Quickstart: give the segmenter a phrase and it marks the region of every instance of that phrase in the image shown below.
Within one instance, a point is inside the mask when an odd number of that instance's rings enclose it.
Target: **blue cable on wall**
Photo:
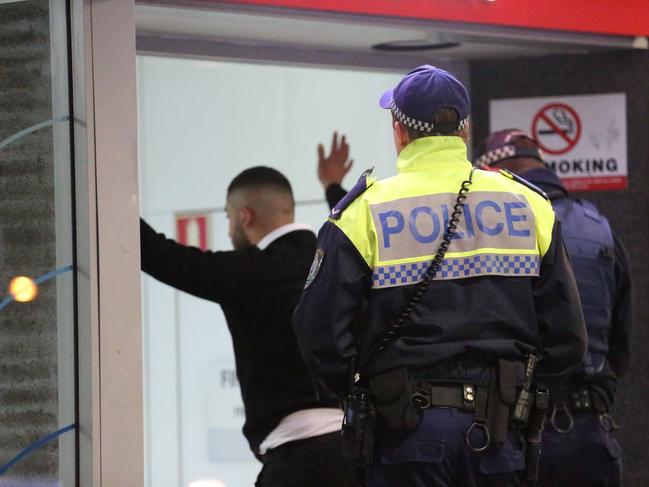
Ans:
[[[53,125],[60,122],[69,121],[70,117],[66,115],[64,116],[45,121],[23,130],[15,134],[0,142],[0,149],[2,149],[10,144],[31,133],[36,131]]]
[[[7,471],[22,459],[49,442],[67,432],[75,429],[77,424],[70,424],[36,441],[21,451],[10,461],[0,467],[0,476],[4,475]]]

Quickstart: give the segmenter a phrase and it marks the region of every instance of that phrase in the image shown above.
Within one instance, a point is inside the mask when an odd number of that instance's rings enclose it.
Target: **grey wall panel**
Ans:
[[[591,192],[575,195],[594,201],[608,217],[616,233],[622,240],[629,251],[633,274],[634,296],[636,325],[631,370],[621,383],[615,414],[616,419],[622,426],[617,436],[624,449],[625,477],[627,485],[649,485],[649,472],[646,468],[646,434],[649,430],[649,417],[646,413],[646,406],[649,402],[649,355],[645,352],[649,344],[649,329],[644,325],[649,317],[649,261],[646,254],[649,236],[649,110],[649,56],[646,52],[629,51],[612,53],[481,62],[471,63],[474,128],[473,132],[475,145],[489,133],[489,99],[622,92],[627,94],[629,189],[625,191]]]

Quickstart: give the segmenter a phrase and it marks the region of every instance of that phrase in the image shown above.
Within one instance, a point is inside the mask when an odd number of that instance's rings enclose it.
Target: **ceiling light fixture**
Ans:
[[[424,40],[404,40],[400,41],[392,41],[375,44],[371,48],[378,51],[399,52],[409,52],[433,50],[451,49],[460,46],[460,43],[456,42],[432,42]]]

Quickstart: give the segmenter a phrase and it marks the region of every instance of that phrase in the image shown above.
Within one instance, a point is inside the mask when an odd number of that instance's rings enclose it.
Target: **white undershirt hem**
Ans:
[[[342,430],[343,414],[341,410],[336,408],[315,408],[298,411],[290,414],[284,417],[270,434],[265,439],[260,445],[259,449],[259,453],[263,455],[272,449],[289,442],[301,440],[318,436]]]

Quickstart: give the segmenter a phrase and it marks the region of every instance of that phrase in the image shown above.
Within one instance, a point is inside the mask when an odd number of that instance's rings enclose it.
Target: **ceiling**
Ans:
[[[237,50],[253,57],[256,49],[260,57],[269,51],[334,53],[361,56],[378,56],[384,59],[439,59],[453,61],[463,61],[475,59],[536,56],[573,53],[585,53],[598,50],[646,47],[646,40],[627,37],[554,32],[459,23],[422,21],[379,17],[364,17],[341,14],[313,13],[283,9],[227,7],[222,4],[190,4],[178,1],[143,1],[136,4],[136,17],[139,51],[194,55],[237,56]],[[379,52],[371,46],[397,41],[410,41],[435,44],[452,42],[458,45],[444,49],[401,52]]]

